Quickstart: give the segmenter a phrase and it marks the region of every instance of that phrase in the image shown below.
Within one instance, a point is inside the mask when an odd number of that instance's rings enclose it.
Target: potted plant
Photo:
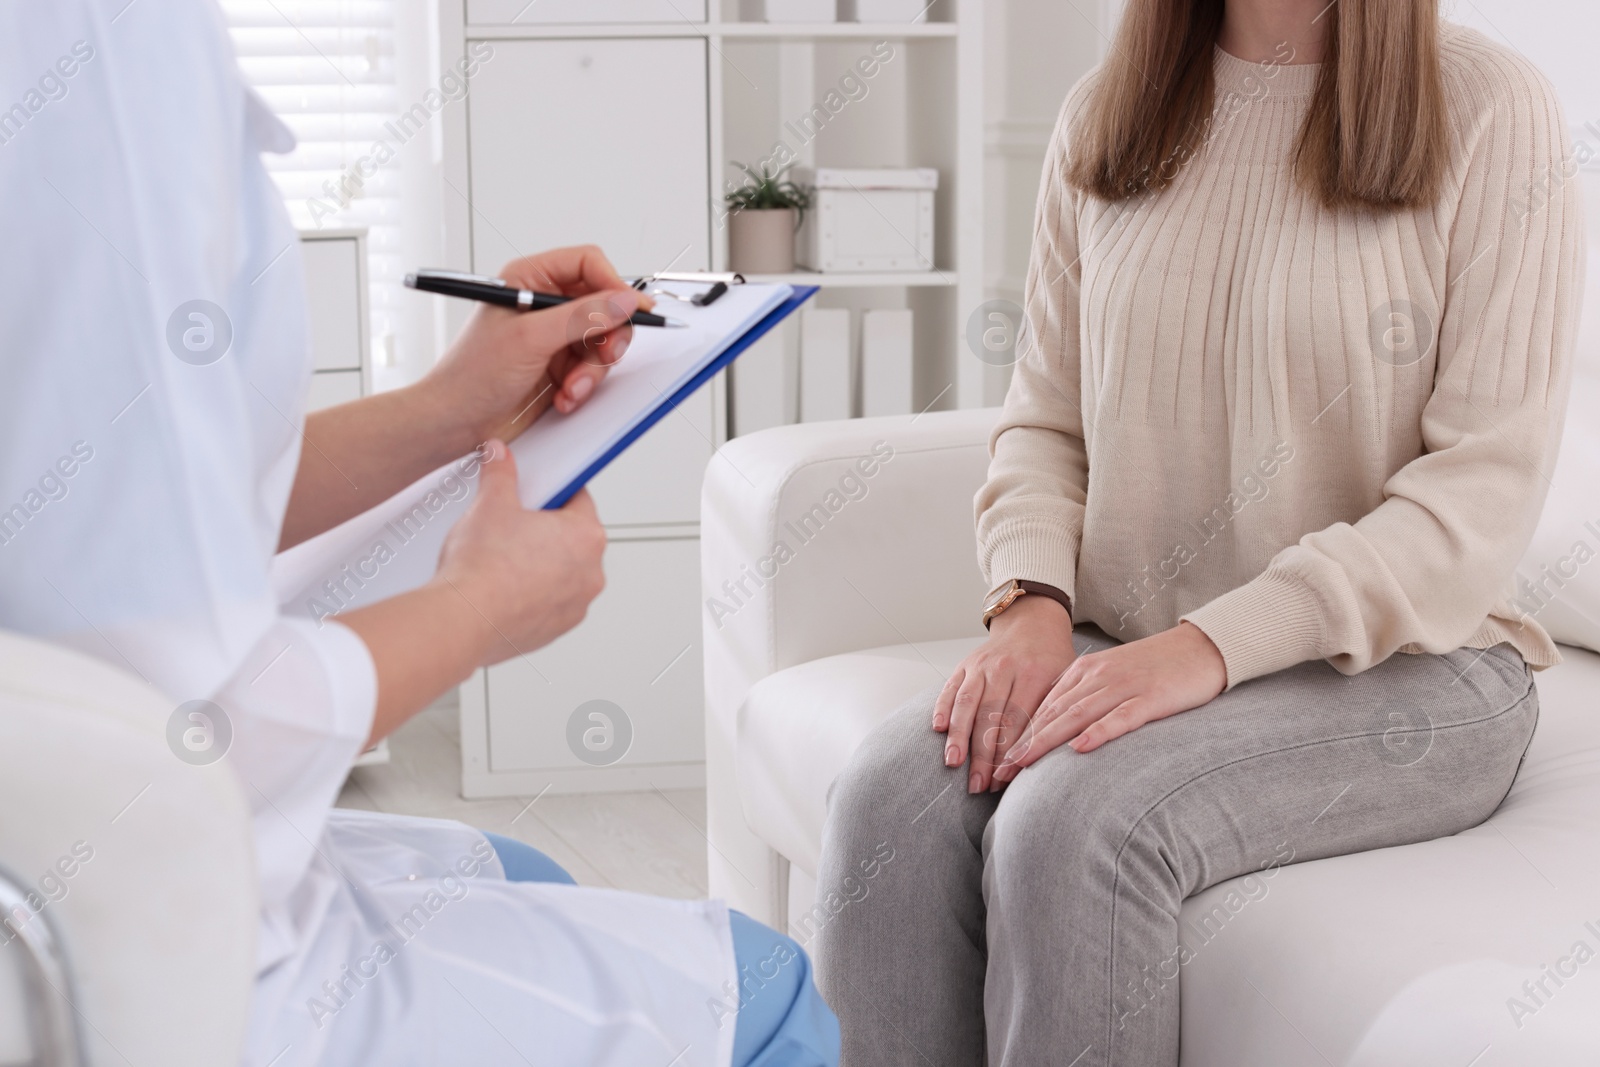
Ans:
[[[795,262],[795,235],[811,202],[812,191],[783,177],[793,163],[774,170],[764,163],[758,170],[744,163],[735,163],[746,175],[745,183],[729,189],[726,199],[730,212],[730,268],[736,271],[755,274],[777,274],[793,271]]]

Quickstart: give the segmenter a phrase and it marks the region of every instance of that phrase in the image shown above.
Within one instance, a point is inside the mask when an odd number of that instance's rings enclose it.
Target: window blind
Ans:
[[[394,0],[221,0],[244,77],[294,132],[299,143],[291,155],[263,157],[297,227],[308,230],[353,227],[367,228],[370,331],[374,367],[391,365],[403,273],[400,257],[400,166],[393,160],[364,175],[357,164],[397,114]]]

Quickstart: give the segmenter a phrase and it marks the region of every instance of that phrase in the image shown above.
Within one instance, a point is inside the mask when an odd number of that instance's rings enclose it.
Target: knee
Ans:
[[[852,757],[829,788],[827,795],[827,812],[828,836],[845,835],[853,836],[869,830],[884,819],[886,807],[893,804],[894,796],[886,775],[886,762],[878,751],[868,748],[873,742],[871,737]]]
[[[1042,763],[1018,776],[1006,789],[985,833],[984,856],[998,887],[1038,887],[1081,879],[1094,882],[1105,878],[1117,861],[1117,854],[1127,840],[1133,821],[1122,814],[1127,806],[1109,783],[1101,782],[1092,787],[1058,767]]]
[[[1004,882],[1030,883],[1046,864],[1060,865],[1060,860],[1046,858],[1058,836],[1059,823],[1072,817],[1068,803],[1061,796],[1051,795],[1036,787],[1034,768],[1021,774],[1007,786],[985,832],[984,849],[986,864]]]
[[[858,748],[828,790],[829,837],[872,833],[884,825],[903,826],[919,813],[913,807],[927,800],[914,784],[944,771],[939,754],[942,749],[942,736],[931,731],[931,698],[925,710],[909,705],[875,728]]]

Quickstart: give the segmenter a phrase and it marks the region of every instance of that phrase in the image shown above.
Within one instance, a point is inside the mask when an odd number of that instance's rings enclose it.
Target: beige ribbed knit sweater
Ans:
[[[1549,635],[1510,604],[1512,572],[1536,525],[1562,424],[1581,281],[1581,224],[1577,185],[1563,165],[1568,137],[1552,88],[1524,59],[1473,31],[1446,25],[1442,45],[1452,164],[1436,207],[1384,214],[1327,211],[1297,186],[1289,159],[1320,68],[1256,65],[1216,52],[1217,110],[1210,141],[1160,194],[1108,205],[1064,182],[1067,140],[1092,74],[1066,100],[1048,153],[1038,207],[1026,302],[1030,331],[993,438],[989,477],[976,502],[980,562],[991,585],[1017,577],[1056,585],[1073,597],[1073,617],[1128,641],[1189,620],[1222,651],[1231,685],[1317,657],[1354,674],[1396,653],[1512,644],[1536,667],[1560,662]]]

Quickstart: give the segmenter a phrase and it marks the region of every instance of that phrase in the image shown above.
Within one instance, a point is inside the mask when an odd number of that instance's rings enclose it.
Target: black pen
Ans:
[[[408,288],[487,303],[519,310],[535,310],[553,307],[569,302],[572,297],[540,293],[511,286],[504,280],[459,272],[438,270],[426,270],[406,275],[405,284]],[[686,323],[650,312],[636,311],[629,319],[634,325],[656,327],[687,327]]]

